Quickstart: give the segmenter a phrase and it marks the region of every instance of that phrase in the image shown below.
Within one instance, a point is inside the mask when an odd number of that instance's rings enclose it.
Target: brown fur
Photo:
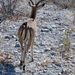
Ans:
[[[18,36],[21,47],[22,52],[21,59],[20,66],[23,65],[24,65],[23,67],[24,72],[25,70],[25,65],[23,64],[25,64],[26,60],[27,53],[31,45],[32,60],[33,62],[33,45],[35,33],[35,30],[38,30],[36,28],[35,19],[34,21],[31,19],[29,20],[28,21],[23,23],[20,27],[18,31]]]
[[[33,7],[32,10],[31,14],[31,18],[35,19],[36,15],[36,10],[37,12],[36,7]]]
[[[36,7],[36,3],[35,5],[32,0],[30,0],[32,4],[32,6],[29,1],[29,4],[32,8],[31,17],[25,22],[21,25],[18,31],[18,36],[21,47],[22,53],[21,57],[20,66],[24,65],[23,66],[23,70],[25,73],[25,65],[27,53],[31,45],[32,60],[33,62],[33,48],[34,38],[37,31],[36,18],[36,12],[38,7],[42,6],[44,6],[44,4],[43,4],[39,6],[38,6],[39,2]]]

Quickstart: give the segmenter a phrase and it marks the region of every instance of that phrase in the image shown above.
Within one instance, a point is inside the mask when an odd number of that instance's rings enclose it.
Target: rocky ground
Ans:
[[[63,9],[60,7],[58,7],[52,3],[47,3],[45,6],[37,11],[37,30],[38,28],[37,34],[35,38],[34,45],[34,61],[30,63],[31,57],[30,49],[27,56],[26,67],[26,72],[24,73],[22,73],[22,69],[21,71],[19,67],[18,67],[20,59],[21,53],[20,49],[20,45],[18,41],[17,33],[18,29],[23,22],[28,18],[26,17],[22,17],[18,19],[12,20],[7,20],[3,21],[0,25],[0,63],[0,75],[75,75],[75,32],[74,30],[75,26],[73,25],[74,13],[74,9]],[[63,31],[68,29],[72,31],[72,32],[69,39],[70,39],[71,47],[69,51],[66,51],[66,49],[64,49],[64,47],[61,41],[62,41],[64,36]],[[73,32],[72,30],[73,28]]]

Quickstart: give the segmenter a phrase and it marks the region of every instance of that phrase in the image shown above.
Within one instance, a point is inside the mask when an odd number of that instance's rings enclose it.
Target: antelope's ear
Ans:
[[[40,0],[40,1],[36,3],[37,8],[43,7],[45,5],[46,1],[44,0]]]
[[[31,0],[28,1],[30,8],[33,4],[34,5],[33,1]]]
[[[39,5],[38,4],[37,8],[40,8],[44,6],[46,4],[44,3]]]
[[[29,6],[31,7],[32,6],[30,2],[28,2]]]

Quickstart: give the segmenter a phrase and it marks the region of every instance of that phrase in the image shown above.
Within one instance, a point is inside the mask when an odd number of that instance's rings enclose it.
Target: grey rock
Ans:
[[[16,44],[15,47],[20,47],[20,44]]]
[[[72,47],[74,47],[75,49],[75,43],[72,43]]]
[[[56,55],[56,52],[54,51],[49,52],[52,54],[50,55]]]
[[[13,34],[10,34],[11,39],[12,38],[16,38],[17,37]]]
[[[49,32],[49,29],[42,29],[41,32]]]
[[[7,35],[6,37],[5,35],[5,39],[9,39],[11,38]]]
[[[43,27],[41,30],[41,32],[47,32],[52,31],[52,28],[48,27]]]
[[[48,48],[43,51],[46,52],[50,51],[50,47],[48,50]]]
[[[9,61],[11,65],[8,64],[8,66],[5,64],[0,65],[0,75],[64,75],[65,71],[67,71],[68,69],[69,74],[67,75],[74,75],[75,67],[75,32],[73,31],[72,30],[72,35],[70,39],[73,39],[69,41],[71,41],[72,51],[72,56],[71,58],[67,60],[62,57],[63,54],[65,54],[65,52],[63,44],[60,44],[63,42],[61,42],[64,36],[63,33],[63,29],[67,30],[69,26],[70,30],[72,25],[74,14],[75,11],[72,9],[63,9],[58,7],[51,2],[49,3],[51,4],[46,4],[44,7],[44,8],[38,10],[37,15],[37,32],[36,37],[34,41],[34,45],[33,49],[34,55],[34,60],[33,62],[29,62],[31,61],[31,50],[30,48],[27,54],[26,61],[26,71],[24,74],[22,71],[18,65],[19,65],[21,59],[21,55],[20,46],[17,35],[18,28],[22,25],[21,24],[27,20],[28,16],[27,17],[23,16],[19,16],[19,18],[21,17],[20,21],[19,19],[14,21],[8,20],[6,20],[0,24],[0,38],[2,38],[0,44],[0,63],[1,61],[1,57],[4,58],[7,54],[8,58],[7,56],[3,61],[8,63]],[[22,10],[22,8],[26,14],[27,11],[23,9],[25,8],[26,6],[29,10],[32,9],[27,7],[29,7],[28,4],[25,6],[24,7],[25,3],[28,3],[27,0],[23,0],[19,2],[22,4],[18,4],[17,9],[20,10],[18,9]],[[51,1],[53,1],[53,0],[49,0]],[[39,0],[35,1],[36,2]],[[55,61],[54,63],[52,62]],[[2,73],[4,72],[5,74]],[[16,15],[15,17],[17,17]],[[2,54],[3,52],[3,56]],[[63,72],[62,70],[63,68]]]
[[[72,36],[75,37],[75,33],[72,33]]]

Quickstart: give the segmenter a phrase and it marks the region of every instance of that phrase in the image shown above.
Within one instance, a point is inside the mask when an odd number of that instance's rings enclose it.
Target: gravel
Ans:
[[[72,32],[72,36],[70,37],[71,41],[71,47],[72,45],[71,51],[68,52],[66,56],[66,53],[64,51],[63,44],[62,46],[61,40],[62,40],[64,36],[63,33],[63,29],[68,29],[68,26],[71,29],[72,24],[74,16],[74,10],[71,11],[71,9],[66,9],[58,8],[56,5],[52,4],[46,4],[45,6],[37,11],[37,27],[38,29],[37,34],[34,41],[34,60],[33,62],[29,62],[31,61],[31,56],[30,49],[27,55],[26,62],[26,72],[24,73],[22,73],[22,69],[21,71],[19,66],[18,66],[20,62],[21,53],[20,48],[21,50],[20,45],[18,40],[17,33],[18,29],[20,26],[24,21],[23,19],[21,20],[14,20],[16,21],[7,20],[3,21],[0,25],[0,60],[1,64],[0,69],[0,75],[75,75],[75,33],[73,30]],[[23,16],[22,18],[24,18]]]

